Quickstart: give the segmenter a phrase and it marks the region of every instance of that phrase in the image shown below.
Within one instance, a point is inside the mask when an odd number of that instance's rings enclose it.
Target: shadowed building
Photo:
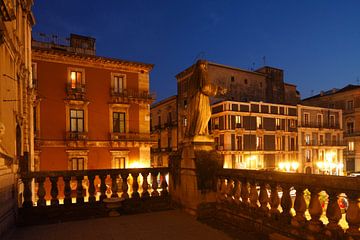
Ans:
[[[153,142],[150,137],[150,105],[154,98],[149,92],[149,73],[154,65],[97,56],[95,54],[95,39],[87,37],[71,34],[70,39],[50,38],[45,35],[41,34],[32,41],[34,77],[37,83],[37,104],[34,109],[35,113],[35,141],[36,145],[35,164],[37,170],[74,170],[111,168],[150,167],[150,147]]]
[[[168,159],[170,153],[177,150],[177,106],[176,95],[165,99],[151,106],[151,121],[150,123],[152,135],[158,142],[152,146],[152,153],[151,166],[168,166]]]
[[[302,100],[303,104],[323,107],[327,108],[328,107],[335,108],[343,110],[342,121],[344,133],[344,141],[348,148],[344,151],[344,155],[346,170],[348,173],[360,171],[360,96],[360,85],[348,85],[341,89],[333,89],[308,98]]]
[[[0,0],[0,240],[3,236],[3,233],[13,225],[17,217],[17,203],[22,201],[22,185],[18,177],[19,170],[24,171],[28,171],[30,166],[29,163],[33,157],[32,107],[34,95],[33,83],[31,77],[31,31],[35,21],[31,9],[33,4],[32,0],[13,1],[9,0]]]

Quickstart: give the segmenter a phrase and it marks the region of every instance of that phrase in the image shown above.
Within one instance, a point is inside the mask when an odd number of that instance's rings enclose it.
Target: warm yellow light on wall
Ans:
[[[129,168],[145,168],[145,165],[140,161],[135,161],[129,164]]]
[[[279,170],[288,172],[293,171],[297,171],[297,170],[299,166],[298,162],[279,162],[278,165]]]

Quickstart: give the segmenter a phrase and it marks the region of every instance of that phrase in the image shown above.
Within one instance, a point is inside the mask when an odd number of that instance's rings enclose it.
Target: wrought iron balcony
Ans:
[[[316,122],[306,122],[302,121],[301,123],[300,121],[298,127],[309,128],[318,128],[335,129],[340,129],[340,127],[339,123],[329,124],[331,123],[324,123],[320,124]]]
[[[346,143],[342,141],[316,141],[312,140],[314,141],[303,141],[303,146],[346,146]]]
[[[86,132],[67,132],[66,135],[66,139],[69,140],[87,140],[88,136],[88,133]]]
[[[156,99],[155,93],[150,93],[147,91],[141,91],[130,89],[117,90],[113,88],[110,89],[110,94],[114,102],[119,102],[138,101],[143,101],[151,103]]]
[[[148,133],[118,133],[114,132],[110,134],[110,136],[112,141],[155,141],[155,138],[150,135],[152,134]]]
[[[69,99],[80,100],[84,100],[85,98],[86,91],[85,84],[79,84],[73,85],[70,83],[69,82],[66,86],[66,90],[67,98]]]

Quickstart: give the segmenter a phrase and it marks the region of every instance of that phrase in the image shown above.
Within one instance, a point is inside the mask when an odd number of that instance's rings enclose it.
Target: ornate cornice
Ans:
[[[78,65],[88,67],[108,69],[108,70],[117,71],[121,70],[122,71],[134,72],[143,73],[149,73],[152,69],[154,65],[150,64],[129,61],[97,56],[64,52],[51,49],[44,49],[33,47],[32,50],[32,57],[33,61],[44,61],[49,62],[60,63],[70,65]]]

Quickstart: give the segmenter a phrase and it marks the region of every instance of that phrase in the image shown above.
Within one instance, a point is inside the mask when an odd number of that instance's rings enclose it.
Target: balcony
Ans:
[[[157,140],[153,137],[152,137],[150,133],[111,133],[110,136],[111,140],[114,141],[127,141],[146,142],[153,142]]]
[[[110,94],[113,103],[122,103],[135,102],[146,103],[151,104],[155,99],[156,98],[155,93],[150,93],[146,91],[140,91],[129,89],[125,89],[121,91],[117,91],[113,88],[110,89]]]
[[[75,86],[70,83],[69,82],[66,86],[66,89],[67,99],[72,100],[85,100],[85,97],[86,89],[84,84],[76,84]]]
[[[314,122],[301,122],[298,127],[307,128],[317,128],[334,129],[340,129],[340,127],[339,123],[332,124],[326,123],[321,124]]]
[[[88,136],[87,132],[67,132],[66,135],[66,140],[75,141],[83,141],[87,140]]]
[[[303,141],[303,146],[332,146],[336,147],[337,146],[346,146],[346,143],[342,141]]]

